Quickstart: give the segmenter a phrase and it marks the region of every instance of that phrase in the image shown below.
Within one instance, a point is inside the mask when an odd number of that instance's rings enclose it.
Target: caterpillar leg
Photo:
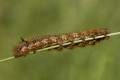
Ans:
[[[58,40],[57,43],[59,46],[57,49],[59,51],[63,49],[63,47],[62,43],[63,45],[62,40]]]
[[[71,41],[71,44],[66,48],[73,49],[74,47],[74,41]]]
[[[25,57],[26,57],[27,53],[23,54],[21,55]]]
[[[86,43],[87,42],[80,42],[78,45],[78,47],[85,47]]]
[[[61,51],[63,48],[63,46],[61,45],[56,49],[59,51]]]
[[[68,41],[72,43],[66,48],[73,49],[74,47],[74,42],[75,36],[74,38],[73,34],[71,34],[67,36]]]
[[[33,53],[34,55],[36,52],[36,50],[34,50]]]
[[[95,40],[91,40],[91,42],[90,40],[88,44],[91,45],[95,45],[97,41]]]
[[[88,41],[85,41],[85,37],[83,35],[82,37],[81,35],[80,40],[82,40],[82,42],[78,43],[78,47],[85,47],[86,46],[86,42]]]
[[[108,34],[104,35],[106,40],[109,39],[109,36],[106,35]]]

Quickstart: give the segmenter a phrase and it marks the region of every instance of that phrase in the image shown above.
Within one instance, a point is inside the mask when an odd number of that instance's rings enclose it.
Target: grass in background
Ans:
[[[77,32],[85,30],[100,28],[108,28],[111,32],[115,32],[120,31],[120,22],[119,24],[120,18],[120,8],[119,10],[120,5],[120,1],[118,0],[64,0],[10,0],[1,0],[0,3],[0,40],[1,44],[0,49],[0,58],[3,59],[1,58],[12,56],[12,49],[15,44],[20,41],[20,37],[30,37],[38,35],[48,35],[66,33],[73,32]],[[24,58],[15,59],[7,62],[3,63],[0,64],[0,80],[22,80],[36,80],[72,80],[119,80],[120,78],[120,66],[119,62],[120,60],[119,47],[120,45],[119,40],[120,38],[117,36],[111,38],[107,41],[104,41],[99,44],[98,44],[93,47],[77,48],[73,50],[68,50],[64,49],[64,50],[59,52],[57,51],[49,51],[39,52],[42,54],[31,55]],[[55,55],[51,55],[49,54],[54,54],[55,52]]]

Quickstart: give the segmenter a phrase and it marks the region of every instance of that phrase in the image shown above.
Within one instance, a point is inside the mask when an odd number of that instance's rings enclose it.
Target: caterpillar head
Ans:
[[[24,46],[21,47],[21,45],[17,45],[19,46],[15,46],[13,49],[13,53],[15,57],[17,57],[26,56],[29,51],[28,47]]]

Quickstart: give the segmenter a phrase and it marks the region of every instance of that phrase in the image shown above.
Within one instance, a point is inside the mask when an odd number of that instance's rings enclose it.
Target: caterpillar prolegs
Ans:
[[[94,45],[98,42],[105,39],[109,39],[108,38],[107,34],[109,34],[109,31],[106,29],[97,29],[95,30],[91,30],[82,32],[72,33],[58,35],[46,36],[40,37],[36,37],[28,39],[25,39],[21,38],[22,41],[16,46],[13,49],[14,56],[17,58],[18,57],[20,57],[25,56],[31,52],[34,52],[35,54],[36,50],[37,50],[52,46],[57,45],[59,45],[59,47],[54,49],[61,50],[64,48],[69,48],[71,49],[75,47],[76,46],[81,47],[85,47],[87,45]],[[96,39],[95,37],[103,35],[105,36],[102,38]],[[68,42],[72,43],[66,46],[63,46],[64,43],[68,43]],[[73,43],[78,40],[82,40],[82,42],[77,43]],[[85,41],[87,40],[84,40],[88,38],[94,38],[91,40]]]

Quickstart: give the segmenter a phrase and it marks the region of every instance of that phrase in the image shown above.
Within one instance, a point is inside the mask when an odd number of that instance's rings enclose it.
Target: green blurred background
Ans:
[[[101,28],[108,28],[111,32],[115,32],[120,31],[120,0],[0,0],[0,55],[0,59],[6,58],[12,56],[13,56],[12,51],[13,46],[19,43],[20,41],[20,37],[26,38],[41,35],[50,35],[67,33],[74,32],[78,32],[86,30]],[[120,45],[119,40],[120,42],[120,36],[118,35],[119,36],[114,36],[112,37],[108,40],[103,41],[94,46],[88,46],[84,48],[76,48],[72,50],[66,49],[61,50],[63,51],[57,51],[53,50],[49,51],[38,52],[38,54],[32,55],[34,54],[21,58],[15,59],[8,61],[0,63],[0,80],[120,80],[120,54],[119,50]]]

